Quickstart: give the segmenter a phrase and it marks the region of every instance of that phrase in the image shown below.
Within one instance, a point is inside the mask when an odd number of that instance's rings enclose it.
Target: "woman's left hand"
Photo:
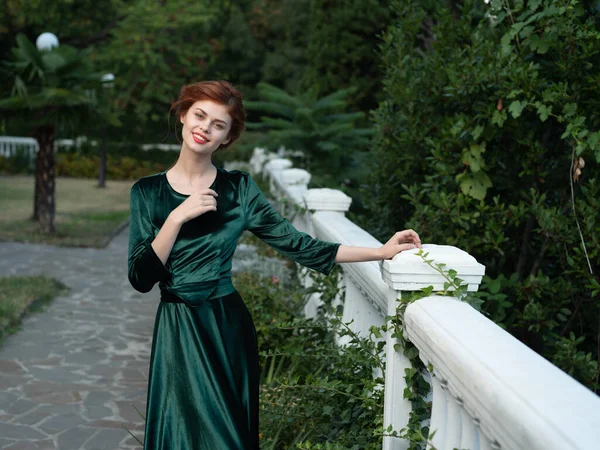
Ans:
[[[387,243],[382,246],[380,250],[382,255],[382,259],[392,259],[398,252],[416,248],[421,248],[421,242],[417,233],[411,229],[401,231],[396,233],[389,239]]]

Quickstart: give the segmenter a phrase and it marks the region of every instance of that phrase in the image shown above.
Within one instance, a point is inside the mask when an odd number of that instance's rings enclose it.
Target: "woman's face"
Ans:
[[[189,109],[185,115],[182,115],[180,119],[183,125],[182,134],[183,142],[192,152],[197,153],[210,154],[219,148],[220,144],[225,144],[229,142],[228,136],[232,123],[232,119],[227,110],[226,106],[214,102],[210,100],[202,100],[194,103]]]

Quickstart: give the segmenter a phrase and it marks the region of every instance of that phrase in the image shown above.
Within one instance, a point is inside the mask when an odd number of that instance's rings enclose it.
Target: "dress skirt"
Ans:
[[[259,364],[256,331],[250,314],[239,293],[235,291],[231,294],[207,300],[195,308],[182,303],[169,303],[161,301],[158,307],[154,329],[150,364],[144,450],[258,450],[258,430]]]

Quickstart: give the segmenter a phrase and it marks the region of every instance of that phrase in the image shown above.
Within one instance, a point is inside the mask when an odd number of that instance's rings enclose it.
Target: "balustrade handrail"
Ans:
[[[600,398],[464,302],[449,297],[433,296],[416,301],[407,307],[404,317],[405,334],[419,350],[419,356],[426,365],[432,364],[433,405],[430,426],[433,437],[430,443],[438,450],[468,449],[473,450],[536,450],[591,449],[600,448]],[[367,335],[370,325],[382,325],[386,314],[394,316],[400,295],[405,291],[415,291],[428,286],[441,290],[447,280],[412,252],[402,252],[393,259],[381,262],[342,264],[346,289],[343,320],[351,325],[358,334]],[[256,152],[251,163],[255,170],[268,161],[265,170],[271,182],[271,190],[277,201],[284,198],[302,206],[301,195],[308,211],[293,223],[318,238],[354,246],[375,247],[381,245],[375,238],[345,217],[344,194],[336,191],[308,190],[306,186],[289,186],[283,181],[291,162],[274,159],[261,150]],[[386,340],[386,359],[384,425],[399,430],[407,425],[410,406],[403,396],[405,385],[404,371],[410,364],[404,354],[395,350],[396,342],[389,331]],[[428,258],[445,263],[447,269],[458,269],[458,277],[467,282],[469,291],[477,290],[485,268],[464,251],[446,246],[424,245],[433,253]],[[404,450],[410,445],[406,440],[386,436],[383,450]]]
[[[32,137],[4,136],[0,136],[0,156],[9,157],[13,156],[16,151],[17,147],[24,147],[29,153],[29,158],[34,158],[39,149],[39,145],[36,139]],[[81,143],[88,140],[86,136],[81,136],[75,139],[57,139],[54,143],[54,150],[55,152],[63,148],[80,147]],[[138,147],[144,151],[155,149],[166,151],[179,151],[181,147],[179,144],[170,144],[159,143],[155,144],[142,144]],[[98,145],[98,141],[93,140],[88,141],[94,146]]]
[[[503,449],[547,450],[552,449],[592,449],[600,446],[600,398],[467,304],[450,297],[432,296],[413,303],[407,307],[404,317],[406,334],[419,350],[422,361],[433,366],[434,397],[438,393],[443,400],[433,402],[434,416],[439,413],[438,428],[433,440],[442,448],[475,448],[479,444],[475,437],[479,427],[485,436],[491,437],[491,446]],[[459,420],[461,433],[448,433],[448,403],[455,403],[456,410],[464,409],[468,414]],[[431,431],[436,431],[433,421]]]

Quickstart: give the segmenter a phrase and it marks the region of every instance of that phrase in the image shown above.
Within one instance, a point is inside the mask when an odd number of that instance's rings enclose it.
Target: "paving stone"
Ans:
[[[93,406],[85,408],[85,414],[90,420],[107,418],[112,416],[113,412],[111,408],[100,406]]]
[[[2,450],[39,450],[39,447],[32,441],[25,441],[21,440],[2,448],[4,449]]]
[[[34,425],[48,418],[49,414],[37,411],[32,411],[14,419],[13,423],[28,425]]]
[[[93,364],[105,358],[106,354],[99,352],[86,351],[70,354],[65,357],[65,364],[81,364],[86,365]]]
[[[31,360],[24,364],[27,367],[54,367],[62,365],[63,358],[56,356],[51,357],[42,359],[37,359]]]
[[[27,412],[32,410],[37,407],[37,403],[31,401],[27,399],[21,398],[10,407],[7,412],[13,415],[19,415]]]
[[[49,415],[56,414],[61,414],[76,413],[81,411],[81,404],[47,404],[39,407],[35,412],[40,412],[45,413]]]
[[[76,382],[81,380],[81,376],[78,375],[67,369],[62,367],[46,368],[41,368],[31,367],[30,372],[36,379],[46,381],[59,381]]]
[[[47,436],[36,430],[30,427],[22,425],[12,424],[0,422],[0,436],[5,438],[24,439],[45,439]]]
[[[0,391],[6,391],[22,384],[26,381],[23,376],[13,375],[0,375]]]
[[[58,448],[61,450],[79,450],[88,439],[99,431],[95,428],[83,427],[77,427],[65,431],[58,436]]]
[[[35,380],[37,381],[32,381],[23,387],[23,393],[29,398],[57,393],[71,392],[88,391],[91,387],[78,383],[57,382],[44,380]]]
[[[0,411],[2,411],[6,412],[13,404],[17,402],[19,395],[15,393],[6,391],[0,391]]]
[[[106,428],[112,428],[120,430],[123,430],[123,426],[124,427],[131,431],[136,429],[139,424],[114,420],[107,420],[101,419],[103,420],[96,420],[89,423],[89,427]]]
[[[113,398],[113,394],[107,391],[99,390],[93,390],[88,393],[85,398],[84,403],[87,406],[93,406],[104,405]]]
[[[80,425],[88,422],[79,414],[73,413],[69,413],[65,414],[60,414],[52,416],[42,423],[36,427],[49,433],[59,432],[70,429]]]
[[[127,446],[138,446],[140,445],[138,441],[136,441],[133,437],[129,437],[122,445]],[[139,436],[135,433],[134,433],[140,440],[141,441],[143,442],[143,436]]]
[[[24,338],[19,347],[12,345],[6,346],[6,341],[3,347],[7,347],[6,350],[3,350],[1,355],[2,359],[17,359],[24,361],[35,359],[47,358],[49,355],[53,345],[52,343],[44,343],[43,340],[37,342],[28,342]],[[14,340],[18,334],[15,334],[10,342],[14,341]],[[23,324],[23,328],[27,325]]]
[[[57,450],[57,448],[54,442],[54,440],[48,439],[49,440],[35,441],[36,446],[37,445],[38,450]]]
[[[119,446],[121,442],[125,440],[129,435],[126,430],[104,429],[99,431],[96,435],[87,442],[84,447],[87,450],[113,450]]]
[[[13,373],[23,373],[24,371],[21,365],[16,362],[17,361],[5,360],[0,360],[0,373],[4,374]]]

